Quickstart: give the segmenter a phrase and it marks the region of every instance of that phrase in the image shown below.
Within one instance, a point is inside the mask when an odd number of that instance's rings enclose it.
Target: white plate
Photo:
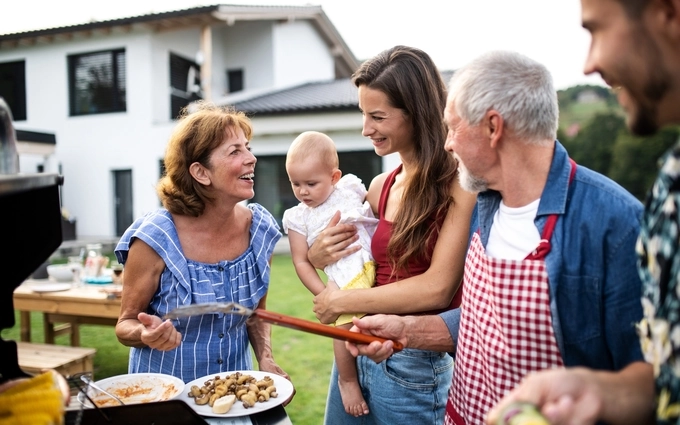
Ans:
[[[183,393],[185,387],[184,382],[180,379],[170,375],[157,373],[137,373],[133,374],[118,375],[94,382],[103,389],[117,396],[126,404],[136,404],[170,400],[179,396]],[[117,401],[106,395],[90,387],[88,390],[88,395],[99,407],[119,405]],[[82,392],[79,392],[77,397],[79,402],[87,407],[93,407],[87,399]]]
[[[39,293],[43,293],[64,291],[68,290],[72,288],[72,283],[49,283],[47,284],[41,284],[31,285],[30,288],[33,292]]]
[[[229,411],[224,414],[217,414],[212,411],[212,407],[208,405],[197,405],[193,399],[187,395],[193,384],[202,387],[206,381],[211,380],[218,376],[223,378],[237,372],[233,372],[225,372],[218,374],[214,374],[203,377],[187,383],[186,382],[184,394],[179,399],[184,401],[200,415],[210,417],[236,417],[249,415],[268,410],[281,404],[288,400],[292,395],[294,391],[293,384],[288,380],[282,376],[267,372],[257,371],[239,371],[240,373],[250,375],[258,380],[262,379],[266,376],[270,376],[273,380],[278,394],[277,398],[271,398],[265,402],[256,402],[254,407],[244,408],[242,402],[237,400]]]

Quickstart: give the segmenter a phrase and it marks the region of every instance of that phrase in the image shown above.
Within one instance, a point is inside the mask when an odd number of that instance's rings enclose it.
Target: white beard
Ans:
[[[484,192],[488,189],[488,185],[487,181],[479,177],[472,175],[458,158],[459,182],[463,189],[469,192],[474,193]]]

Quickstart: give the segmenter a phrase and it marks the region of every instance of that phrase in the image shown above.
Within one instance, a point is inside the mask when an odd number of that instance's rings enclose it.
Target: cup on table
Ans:
[[[123,282],[123,274],[124,266],[121,264],[113,264],[111,268],[112,270],[112,280],[114,284],[122,284]]]
[[[82,284],[82,274],[83,264],[80,256],[68,256],[68,266],[70,266],[73,273],[73,282],[74,286],[78,286]]]

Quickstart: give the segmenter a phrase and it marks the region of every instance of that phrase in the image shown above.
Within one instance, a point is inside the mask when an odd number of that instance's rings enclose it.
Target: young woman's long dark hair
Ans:
[[[444,148],[447,131],[443,118],[447,95],[446,85],[432,59],[422,50],[405,46],[395,46],[364,62],[351,79],[357,87],[364,86],[385,93],[391,105],[402,110],[405,116],[412,123],[415,152],[415,169],[411,172],[406,183],[402,202],[393,221],[392,232],[387,251],[393,271],[408,271],[406,267],[411,259],[429,259],[428,243],[439,234],[441,220],[432,220],[444,217],[452,204],[451,187],[456,176],[457,166],[456,161]]]

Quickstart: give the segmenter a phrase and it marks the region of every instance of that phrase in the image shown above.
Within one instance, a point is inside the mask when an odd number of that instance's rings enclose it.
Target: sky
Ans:
[[[181,9],[204,5],[224,4],[245,5],[320,5],[356,57],[363,60],[397,44],[417,47],[427,52],[441,70],[455,70],[480,54],[492,50],[513,50],[526,55],[546,65],[553,76],[556,89],[563,89],[580,84],[605,85],[599,76],[585,76],[582,71],[591,36],[580,26],[580,0],[308,0],[236,0],[232,1],[178,0],[29,0],[18,1],[1,0],[12,5],[0,11],[0,34],[39,29]]]

